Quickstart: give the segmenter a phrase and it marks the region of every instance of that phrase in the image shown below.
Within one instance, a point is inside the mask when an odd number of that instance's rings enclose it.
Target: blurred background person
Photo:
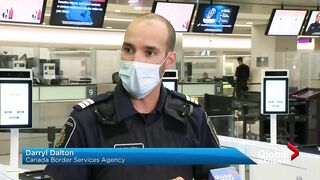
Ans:
[[[241,96],[241,93],[247,91],[249,89],[247,85],[247,82],[249,78],[249,74],[250,70],[249,71],[249,66],[243,63],[243,59],[242,57],[238,57],[237,60],[239,65],[236,69],[235,75],[236,79],[235,92],[235,96],[237,97]]]
[[[210,79],[207,72],[204,72],[202,78],[198,79],[198,82],[212,82],[213,80],[211,77]]]

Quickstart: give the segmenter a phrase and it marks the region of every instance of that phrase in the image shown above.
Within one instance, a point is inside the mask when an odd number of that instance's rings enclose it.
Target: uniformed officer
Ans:
[[[305,33],[307,35],[320,35],[320,14],[319,12],[316,16],[316,18],[315,22],[310,24],[310,25]]]
[[[206,114],[197,102],[186,96],[167,89],[162,85],[161,80],[164,70],[169,68],[176,62],[176,55],[174,51],[175,37],[175,32],[171,24],[161,16],[153,14],[148,14],[139,17],[128,26],[122,47],[121,56],[121,64],[119,73],[120,79],[113,92],[106,93],[87,100],[75,106],[63,129],[56,147],[86,147],[90,148],[99,147],[112,147],[116,148],[131,147],[150,148],[148,147],[162,148],[179,147],[183,148],[192,147],[219,147],[219,143],[213,128],[208,127]],[[96,166],[92,165],[70,166],[60,166],[48,165],[45,172],[58,180],[63,179],[122,179],[138,180],[151,179],[173,179],[177,178],[190,179],[202,179],[208,177],[208,169],[204,166],[162,166],[158,165],[140,166]]]

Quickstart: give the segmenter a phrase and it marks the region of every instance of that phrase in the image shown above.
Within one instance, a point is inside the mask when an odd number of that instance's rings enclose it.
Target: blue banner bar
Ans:
[[[144,165],[148,164],[157,165],[201,165],[205,164],[216,165],[239,164],[255,164],[255,162],[253,161],[238,150],[234,148],[22,148],[22,156],[23,164],[50,164],[73,165]]]

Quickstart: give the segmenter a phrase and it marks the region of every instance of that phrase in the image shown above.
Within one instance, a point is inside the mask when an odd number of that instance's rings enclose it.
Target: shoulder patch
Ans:
[[[199,105],[198,100],[196,98],[190,97],[186,95],[186,100],[193,103],[197,105]]]
[[[66,122],[61,131],[60,136],[55,146],[57,148],[65,148],[70,140],[71,137],[74,132],[76,127],[76,123],[74,119],[71,117],[69,117]]]
[[[178,98],[187,102],[189,102],[195,105],[199,105],[198,100],[196,98],[190,97],[186,95],[179,93],[175,91],[169,91],[171,94]]]
[[[90,99],[87,99],[81,102],[74,106],[73,107],[75,110],[80,111],[94,104],[96,104],[107,100],[113,96],[113,92],[106,92],[108,93],[101,94]]]

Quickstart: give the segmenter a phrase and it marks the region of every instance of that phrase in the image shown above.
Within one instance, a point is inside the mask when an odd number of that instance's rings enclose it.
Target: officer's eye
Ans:
[[[133,53],[133,49],[129,47],[122,47],[122,51],[125,53]]]
[[[148,50],[145,52],[146,56],[155,56],[157,54],[156,51],[152,50]]]

